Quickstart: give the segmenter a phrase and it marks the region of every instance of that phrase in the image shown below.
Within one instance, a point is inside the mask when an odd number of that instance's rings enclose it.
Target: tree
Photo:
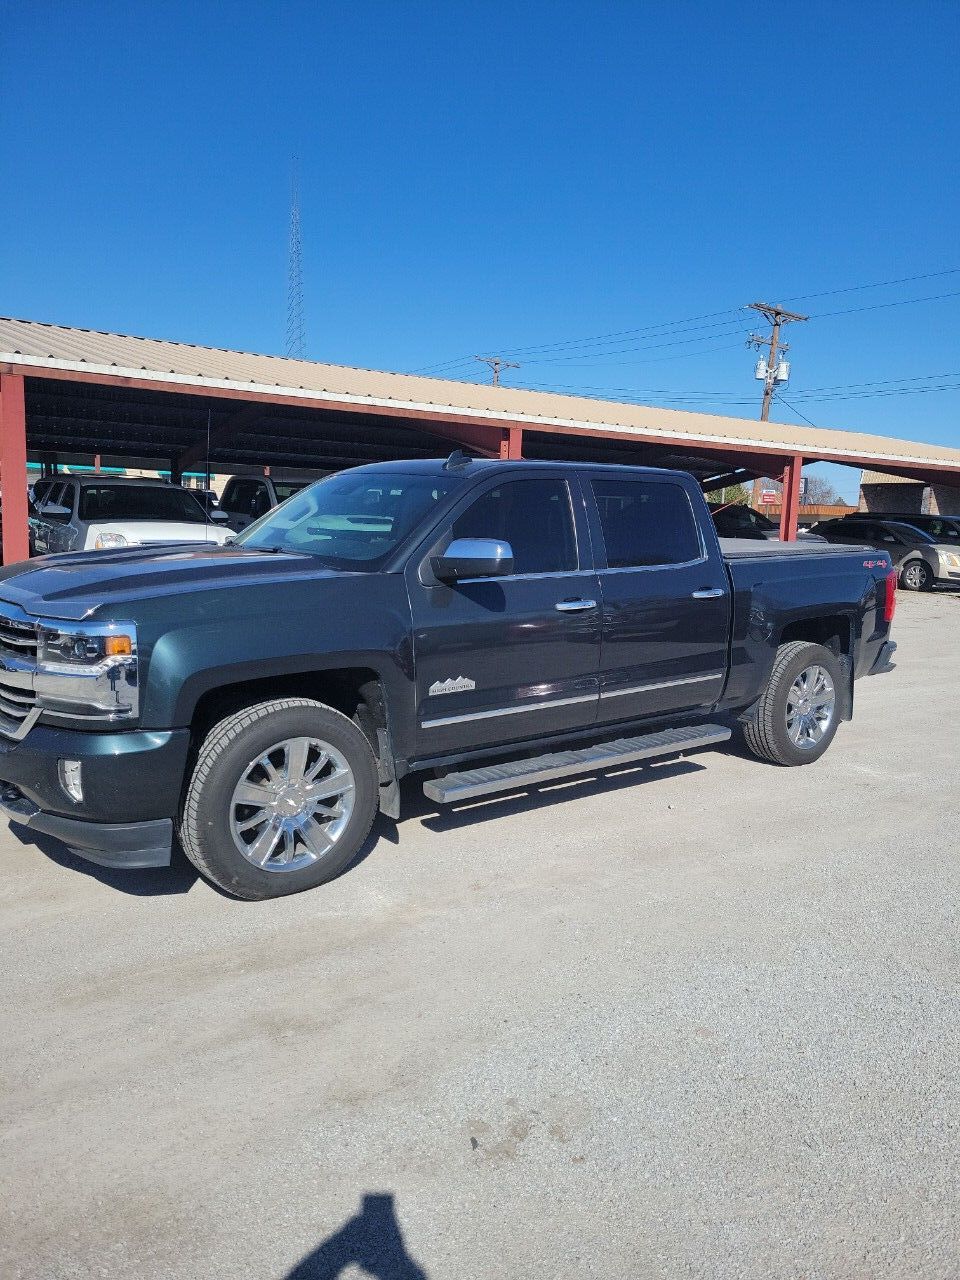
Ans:
[[[708,501],[715,504],[728,505],[748,505],[750,500],[750,493],[744,485],[736,485],[718,489],[707,491],[706,496]]]

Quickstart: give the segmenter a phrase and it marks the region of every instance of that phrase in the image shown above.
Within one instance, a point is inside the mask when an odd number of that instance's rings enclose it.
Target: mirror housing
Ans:
[[[227,513],[216,507],[209,512],[209,519],[214,522],[219,523],[227,523],[229,519]]]
[[[494,578],[508,575],[513,572],[514,561],[512,549],[509,544],[501,540],[477,538],[460,538],[451,542],[443,554],[433,558],[432,565],[434,574],[439,581],[447,583],[474,578]]]

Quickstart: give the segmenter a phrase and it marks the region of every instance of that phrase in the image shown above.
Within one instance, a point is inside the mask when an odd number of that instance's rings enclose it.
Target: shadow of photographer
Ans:
[[[356,1265],[376,1280],[428,1280],[427,1274],[409,1255],[395,1211],[394,1196],[388,1193],[368,1193],[363,1195],[359,1212],[303,1259],[287,1274],[285,1280],[336,1280],[346,1268]]]

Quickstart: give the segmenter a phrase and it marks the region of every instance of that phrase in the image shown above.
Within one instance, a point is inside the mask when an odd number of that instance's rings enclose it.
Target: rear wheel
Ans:
[[[312,888],[336,876],[353,860],[370,830],[378,805],[378,775],[372,750],[366,736],[350,719],[316,701],[287,697],[251,706],[213,726],[202,744],[184,803],[179,834],[186,854],[202,874],[235,896],[252,900],[276,897]]]
[[[802,765],[814,762],[827,750],[838,728],[842,671],[836,656],[824,646],[795,640],[779,646],[767,686],[744,729],[745,742],[755,755],[781,765]]]
[[[911,560],[902,568],[900,576],[900,586],[907,590],[919,591],[931,589],[934,581],[934,574],[924,560]]]

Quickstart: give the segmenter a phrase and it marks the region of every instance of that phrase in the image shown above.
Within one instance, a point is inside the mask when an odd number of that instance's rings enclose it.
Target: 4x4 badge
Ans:
[[[460,676],[442,681],[438,681],[431,685],[428,691],[429,696],[433,696],[474,690],[476,686],[474,681],[464,676]]]

